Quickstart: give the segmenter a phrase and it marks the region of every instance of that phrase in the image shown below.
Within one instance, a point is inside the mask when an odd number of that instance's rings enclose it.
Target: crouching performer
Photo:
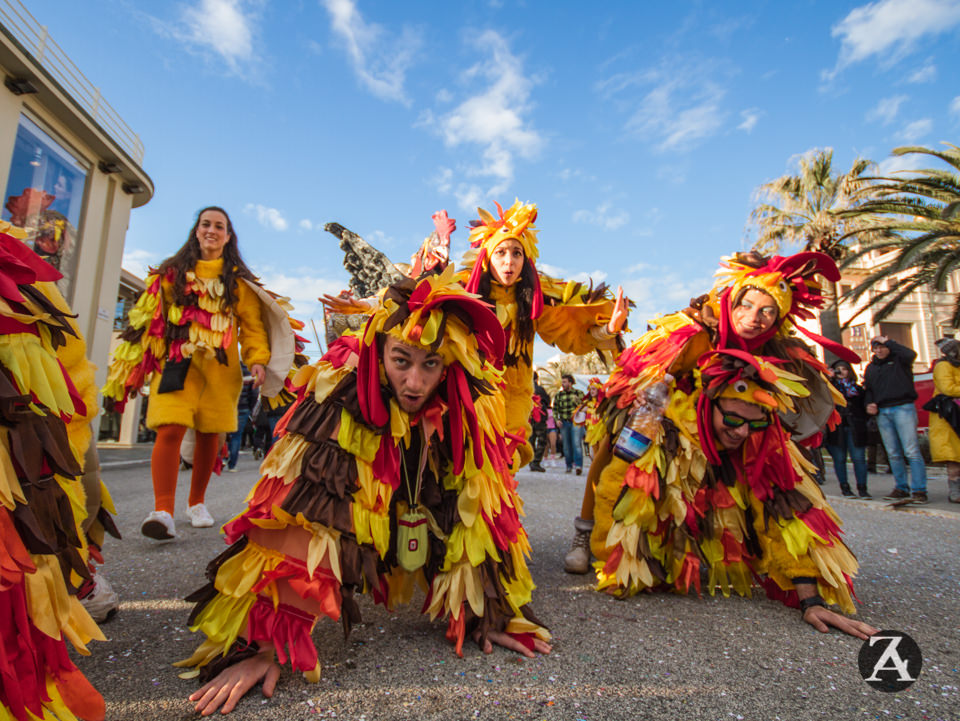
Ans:
[[[210,584],[187,599],[197,603],[188,623],[208,636],[192,657],[177,665],[199,667],[203,686],[190,697],[199,713],[230,712],[246,691],[262,679],[264,695],[271,696],[284,663],[313,680],[320,678],[320,663],[310,633],[319,615],[341,620],[346,634],[361,618],[356,595],[366,592],[388,607],[409,601],[417,584],[428,594],[423,608],[431,617],[447,619],[446,634],[460,656],[468,635],[489,653],[495,643],[528,656],[549,652],[549,633],[528,608],[534,586],[524,558],[530,553],[502,426],[501,372],[494,368],[504,351],[504,333],[490,308],[453,281],[452,268],[442,275],[401,281],[385,290],[378,306],[359,335],[339,338],[320,362],[299,372],[300,399],[285,419],[285,432],[262,464],[262,477],[247,498],[248,509],[223,527],[229,547],[208,569]]]
[[[803,620],[824,633],[831,626],[863,639],[877,629],[829,609],[834,604],[847,613],[854,613],[852,578],[857,570],[857,560],[841,540],[839,522],[813,478],[814,466],[804,458],[779,416],[795,412],[796,402],[809,394],[801,377],[779,368],[783,361],[759,358],[746,351],[732,349],[705,353],[698,362],[698,370],[677,382],[667,375],[667,404],[647,450],[630,463],[615,455],[603,470],[596,492],[595,524],[591,539],[600,590],[624,597],[650,588],[699,593],[704,582],[709,593],[749,595],[756,580],[770,597],[800,610]]]

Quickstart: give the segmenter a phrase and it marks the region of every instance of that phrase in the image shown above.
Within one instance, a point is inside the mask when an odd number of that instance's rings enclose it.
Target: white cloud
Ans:
[[[314,227],[314,223],[309,219],[301,219],[298,224],[299,228],[306,231],[311,231]]]
[[[755,108],[751,108],[741,111],[742,122],[738,125],[738,129],[750,134],[758,122],[762,112]]]
[[[487,198],[504,195],[514,178],[516,157],[533,158],[540,152],[545,141],[529,120],[533,107],[531,92],[538,80],[524,73],[523,60],[512,53],[505,39],[494,31],[488,29],[473,39],[474,46],[484,52],[485,57],[462,73],[464,84],[470,88],[486,84],[479,92],[464,100],[451,110],[438,116],[429,111],[421,117],[420,124],[435,130],[448,148],[479,147],[480,164],[466,164],[458,172],[458,176],[470,178],[454,184],[452,171],[443,170],[438,186],[454,194],[461,208],[472,210]]]
[[[937,76],[937,67],[929,57],[923,66],[912,73],[907,79],[907,83],[919,84],[933,82]]]
[[[835,66],[832,70],[823,72],[823,79],[830,81],[845,67],[872,57],[877,57],[886,63],[893,62],[911,52],[922,37],[951,31],[960,21],[960,0],[880,0],[856,8],[832,28],[831,36],[841,39],[841,49]]]
[[[239,72],[242,65],[248,64],[256,58],[254,40],[257,15],[253,8],[245,8],[245,3],[240,0],[200,0],[199,5],[186,7],[182,10],[181,17],[182,28],[168,29],[174,36],[191,46],[214,52],[225,61],[231,71]]]
[[[622,209],[614,209],[612,203],[608,201],[602,203],[594,210],[581,209],[573,213],[572,220],[577,223],[587,224],[597,228],[609,231],[615,231],[627,224],[630,219],[629,213]]]
[[[890,124],[896,117],[902,104],[909,99],[907,95],[899,95],[881,99],[874,108],[868,111],[866,118],[869,121],[879,121],[885,125]]]
[[[951,102],[949,106],[949,112],[951,116],[960,121],[960,96],[956,96]]]
[[[677,311],[687,307],[691,299],[707,292],[712,286],[713,281],[710,277],[698,278],[689,278],[678,273],[670,267],[639,264],[629,269],[627,273],[628,277],[621,283],[625,294],[637,305],[630,313],[629,324],[635,337],[645,332],[648,321],[661,315]]]
[[[247,203],[244,208],[244,212],[254,215],[260,224],[275,231],[281,232],[287,230],[288,223],[279,210],[258,204]]]
[[[908,143],[914,143],[930,133],[933,127],[932,119],[924,118],[909,123],[900,130],[897,134],[897,138],[902,141]]]
[[[136,249],[125,250],[122,257],[122,268],[142,279],[146,277],[149,268],[157,265],[163,258],[155,253],[146,250]]]
[[[650,141],[661,151],[690,151],[701,141],[717,133],[728,115],[721,105],[726,93],[725,88],[711,77],[711,72],[704,69],[706,64],[701,60],[663,62],[660,67],[633,72],[617,73],[597,84],[597,90],[604,99],[613,101],[619,106],[633,109],[624,126],[628,133]],[[640,98],[632,97],[638,88],[647,92]]]
[[[877,175],[880,177],[896,177],[901,174],[923,169],[929,165],[929,157],[921,154],[907,154],[909,155],[891,156],[877,164]]]
[[[260,280],[266,288],[275,293],[289,298],[294,308],[293,317],[305,321],[312,317],[322,318],[322,308],[318,299],[323,293],[336,294],[349,285],[347,279],[327,278],[302,274],[292,274],[272,268],[268,268],[260,276]],[[308,322],[301,335],[313,340],[312,328]],[[318,332],[323,340],[323,327],[318,323]]]
[[[340,37],[358,79],[372,94],[380,99],[399,102],[409,107],[410,101],[404,90],[406,75],[422,43],[420,33],[405,25],[396,36],[391,35],[382,25],[365,21],[353,0],[320,0],[330,14],[333,31]]]
[[[538,262],[537,267],[539,271],[553,278],[562,280],[573,281],[583,283],[588,285],[592,282],[593,286],[595,287],[604,282],[608,276],[607,272],[597,269],[591,272],[579,272],[571,275],[568,269],[546,263]]]

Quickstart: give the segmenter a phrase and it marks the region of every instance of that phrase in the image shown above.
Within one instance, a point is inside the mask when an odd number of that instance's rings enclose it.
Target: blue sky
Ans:
[[[140,137],[146,146],[145,169],[157,185],[153,201],[132,213],[123,264],[136,272],[172,253],[184,241],[198,207],[219,203],[231,213],[246,261],[271,288],[290,295],[302,318],[321,317],[315,297],[347,286],[341,252],[322,224],[334,220],[364,236],[396,261],[406,261],[433,227],[429,215],[444,207],[457,222],[452,257],[459,258],[477,207],[531,200],[540,207],[541,268],[556,275],[620,283],[639,306],[630,323],[641,330],[647,317],[676,309],[709,287],[719,256],[749,246],[747,222],[759,184],[796,169],[797,159],[814,148],[834,148],[836,167],[846,171],[857,157],[871,158],[887,171],[905,166],[888,155],[897,145],[960,143],[960,0],[880,0],[876,2],[603,2],[366,2],[355,0],[196,0],[144,4],[129,0],[36,0],[29,9]],[[541,346],[538,361],[553,354]]]

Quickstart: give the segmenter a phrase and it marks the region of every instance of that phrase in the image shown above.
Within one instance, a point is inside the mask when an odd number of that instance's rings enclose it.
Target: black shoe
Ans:
[[[866,500],[872,500],[872,497],[866,489],[858,489],[859,498]]]
[[[895,488],[890,494],[884,496],[884,500],[891,501],[896,501],[905,499],[910,498],[910,493],[897,488]]]
[[[855,495],[849,487],[841,489],[842,495],[842,496],[847,497],[855,497]]]
[[[919,505],[924,505],[928,503],[928,497],[926,492],[912,492],[912,503]]]
[[[545,472],[545,468],[541,464],[537,463],[529,463],[528,470],[532,472]]]
[[[575,473],[578,477],[579,476],[582,474],[582,468],[578,467],[575,469]]]

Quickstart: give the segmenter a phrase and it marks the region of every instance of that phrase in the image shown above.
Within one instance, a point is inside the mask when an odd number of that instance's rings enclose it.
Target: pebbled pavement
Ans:
[[[917,641],[925,657],[920,679],[903,693],[880,693],[863,682],[856,668],[861,641],[837,633],[821,634],[801,622],[797,612],[763,598],[681,597],[659,593],[619,601],[592,591],[589,576],[570,576],[561,571],[586,476],[564,475],[562,465],[549,465],[547,473],[519,473],[533,555],[530,565],[535,580],[534,609],[555,634],[554,653],[529,660],[499,649],[487,656],[468,643],[460,660],[443,636],[443,626],[419,615],[420,595],[411,607],[389,612],[365,599],[361,603],[365,621],[345,640],[338,624],[323,618],[314,633],[324,668],[322,681],[314,686],[285,670],[273,700],[252,691],[231,716],[236,719],[675,719],[960,719],[960,516],[948,504],[889,511],[883,503],[835,499],[848,542],[862,564],[856,585],[862,619],[878,627],[905,631]],[[197,683],[179,679],[170,661],[188,656],[201,640],[185,627],[189,606],[180,599],[202,584],[205,564],[225,547],[215,529],[192,529],[178,510],[178,541],[161,545],[139,536],[138,526],[153,501],[148,467],[141,457],[138,465],[106,465],[124,458],[102,454],[104,477],[117,503],[124,540],[107,542],[105,571],[122,600],[120,613],[103,628],[110,641],[91,644],[91,656],[73,658],[107,699],[107,720],[194,719],[187,697]],[[238,510],[257,473],[257,463],[243,453],[237,473],[226,473],[212,480],[207,505],[220,523]],[[184,505],[189,472],[181,472],[178,504]],[[880,475],[869,482],[872,493],[889,491]],[[829,470],[826,492],[837,486]],[[938,494],[935,478],[930,483],[932,498]]]

